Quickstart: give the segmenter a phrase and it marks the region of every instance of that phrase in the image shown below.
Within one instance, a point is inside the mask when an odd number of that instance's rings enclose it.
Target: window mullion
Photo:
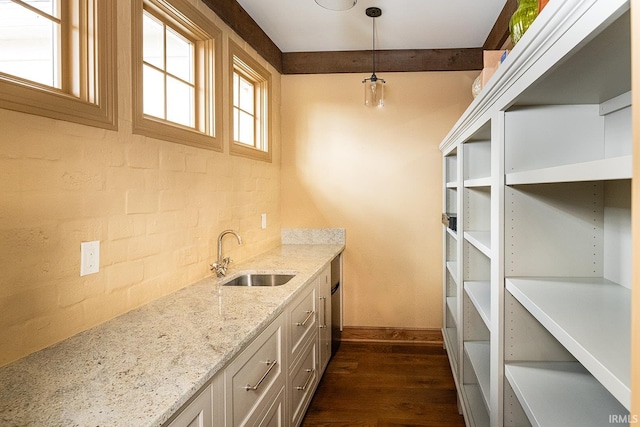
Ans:
[[[61,19],[58,20],[58,29],[55,46],[58,51],[56,55],[55,74],[57,75],[55,79],[63,92],[71,94],[84,100],[74,86],[74,81],[77,81],[74,74],[73,59],[74,55],[78,48],[78,39],[73,37],[72,28],[77,25],[78,17],[77,11],[71,3],[76,2],[61,2],[60,9],[60,13]]]
[[[168,96],[167,73],[167,25],[163,20],[163,53],[162,58],[163,62],[162,67],[163,65],[164,87],[164,114],[163,118],[167,121],[168,113]]]
[[[253,108],[254,114],[252,115],[254,124],[253,128],[254,134],[254,146],[258,149],[262,149],[261,145],[261,141],[259,136],[260,128],[260,116],[259,116],[261,108],[260,103],[261,94],[258,85],[253,81],[253,90],[254,94],[253,101]]]

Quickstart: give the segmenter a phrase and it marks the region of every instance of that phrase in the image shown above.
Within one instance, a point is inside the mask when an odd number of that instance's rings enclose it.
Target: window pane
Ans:
[[[195,127],[194,112],[194,91],[192,87],[178,80],[171,77],[167,77],[167,120],[187,126],[191,127]]]
[[[235,107],[239,107],[239,80],[240,78],[238,74],[234,72],[233,77],[233,104]]]
[[[144,11],[143,20],[143,60],[148,63],[164,70],[164,26],[148,13]]]
[[[240,86],[239,91],[239,108],[251,114],[255,113],[254,112],[254,85],[250,82],[244,78],[240,78],[239,81]]]
[[[164,108],[165,104],[164,89],[164,75],[160,72],[144,64],[143,69],[143,110],[144,114],[165,119]]]
[[[60,53],[60,25],[12,2],[0,2],[0,71],[9,74],[57,88],[61,88],[58,68]]]
[[[254,117],[244,112],[240,111],[238,125],[239,123],[239,137],[238,142],[252,146],[255,146],[254,137]]]
[[[166,41],[167,45],[166,60],[167,62],[166,71],[181,79],[193,84],[194,83],[192,66],[193,62],[193,44],[169,28],[167,28]]]

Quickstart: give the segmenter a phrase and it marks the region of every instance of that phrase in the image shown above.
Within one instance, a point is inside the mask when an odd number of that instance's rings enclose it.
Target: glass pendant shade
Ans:
[[[372,107],[384,107],[384,88],[385,80],[377,78],[373,74],[372,77],[364,80],[363,82],[364,84],[365,106]]]
[[[350,9],[356,5],[357,0],[315,0],[317,4],[324,8],[329,10],[340,11],[344,11]]]
[[[364,103],[367,107],[384,107],[384,90],[385,80],[377,77],[376,75],[375,40],[375,18],[381,16],[382,12],[380,8],[374,7],[370,7],[366,9],[366,15],[372,18],[373,29],[372,34],[373,45],[372,52],[372,59],[373,71],[371,77],[363,80],[365,100]]]

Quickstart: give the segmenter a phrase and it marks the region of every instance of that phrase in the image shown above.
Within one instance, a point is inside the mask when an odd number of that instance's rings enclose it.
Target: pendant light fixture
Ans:
[[[350,9],[356,5],[357,0],[315,0],[317,4],[326,9],[336,11],[344,11]]]
[[[373,24],[373,47],[372,51],[373,67],[373,71],[371,77],[363,80],[365,97],[365,106],[374,107],[382,107],[384,104],[384,88],[385,80],[377,77],[375,72],[376,68],[375,55],[375,18],[381,16],[382,12],[380,8],[374,7],[370,7],[366,9],[366,15],[372,18]]]

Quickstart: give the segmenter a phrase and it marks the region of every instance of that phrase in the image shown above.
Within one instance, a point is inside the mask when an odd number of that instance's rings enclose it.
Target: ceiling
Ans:
[[[358,0],[356,6],[346,11],[329,11],[317,5],[314,0],[236,0],[283,53],[294,52],[311,52],[357,50],[370,50],[372,46],[372,18],[365,15],[365,8],[373,6],[382,8],[382,16],[376,18],[376,49],[387,50],[469,48],[482,47],[507,0]]]

